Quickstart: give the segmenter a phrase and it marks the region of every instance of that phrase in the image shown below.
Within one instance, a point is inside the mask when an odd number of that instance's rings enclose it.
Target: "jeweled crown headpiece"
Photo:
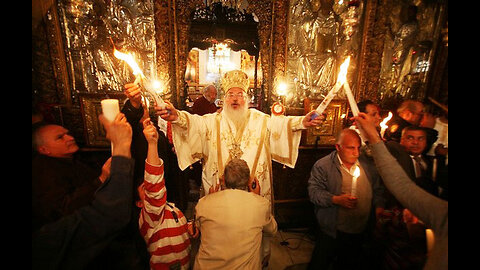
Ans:
[[[221,80],[221,86],[224,93],[228,92],[228,90],[234,87],[238,87],[242,89],[245,92],[247,92],[249,87],[249,83],[248,75],[242,71],[240,70],[233,70],[225,73]]]

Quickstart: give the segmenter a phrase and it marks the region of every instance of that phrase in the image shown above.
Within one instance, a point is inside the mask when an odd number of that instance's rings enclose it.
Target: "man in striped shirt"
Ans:
[[[191,224],[187,224],[187,221],[184,215],[174,204],[167,202],[167,192],[165,186],[163,160],[159,158],[157,149],[158,133],[148,117],[143,123],[144,127],[143,132],[148,143],[148,150],[145,165],[145,169],[144,182],[138,187],[139,199],[136,205],[142,209],[139,219],[140,232],[144,238],[151,256],[150,261],[150,269],[189,269],[189,265],[191,245],[189,231],[189,226],[191,231]]]

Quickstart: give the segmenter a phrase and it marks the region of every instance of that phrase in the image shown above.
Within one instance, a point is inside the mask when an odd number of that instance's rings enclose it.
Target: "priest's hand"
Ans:
[[[175,121],[179,118],[178,113],[174,106],[169,101],[165,101],[166,104],[165,107],[158,106],[156,103],[154,108],[155,110],[155,114],[163,119],[167,121]]]
[[[311,118],[315,111],[313,110],[306,114],[302,121],[302,123],[305,128],[317,126],[324,122],[324,121],[326,118],[326,114],[323,114],[319,116],[312,120]]]
[[[130,101],[131,105],[137,109],[140,108],[142,102],[141,99],[141,89],[139,85],[135,83],[131,83],[124,85],[125,90],[124,92],[127,97]]]

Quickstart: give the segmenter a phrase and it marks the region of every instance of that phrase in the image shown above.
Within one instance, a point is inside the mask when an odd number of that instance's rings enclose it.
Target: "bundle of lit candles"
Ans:
[[[141,87],[143,93],[151,96],[155,101],[157,106],[164,108],[166,104],[161,97],[155,90],[161,88],[161,83],[155,80],[151,81],[147,79],[130,53],[126,54],[114,49],[114,56],[126,62],[132,69],[133,73],[136,77],[134,83],[139,84]]]
[[[342,86],[345,84],[346,80],[347,72],[350,60],[350,56],[349,56],[340,67],[340,71],[338,75],[336,83],[316,109],[314,114],[313,114],[311,118],[314,119],[321,115],[335,96]],[[352,106],[351,102],[349,106]],[[356,106],[356,102],[355,105],[353,106]]]
[[[114,56],[119,59],[125,61],[129,65],[133,72],[133,75],[135,75],[135,79],[134,83],[139,85],[141,89],[144,104],[148,109],[148,99],[146,99],[145,95],[150,95],[154,100],[158,107],[165,108],[166,104],[161,97],[159,93],[162,86],[160,82],[156,80],[148,80],[145,76],[133,57],[130,53],[123,53],[119,51],[114,48]],[[113,121],[120,110],[119,107],[119,103],[117,99],[105,99],[101,101],[102,113],[109,121]],[[158,120],[158,124],[161,130],[166,134],[166,124],[163,119],[159,118]]]

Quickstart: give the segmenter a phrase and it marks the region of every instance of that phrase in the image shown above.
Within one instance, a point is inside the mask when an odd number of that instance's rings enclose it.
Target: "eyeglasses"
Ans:
[[[226,97],[230,99],[235,97],[240,98],[244,98],[245,96],[245,94],[243,93],[238,93],[234,94],[232,93],[228,93],[227,92]]]

